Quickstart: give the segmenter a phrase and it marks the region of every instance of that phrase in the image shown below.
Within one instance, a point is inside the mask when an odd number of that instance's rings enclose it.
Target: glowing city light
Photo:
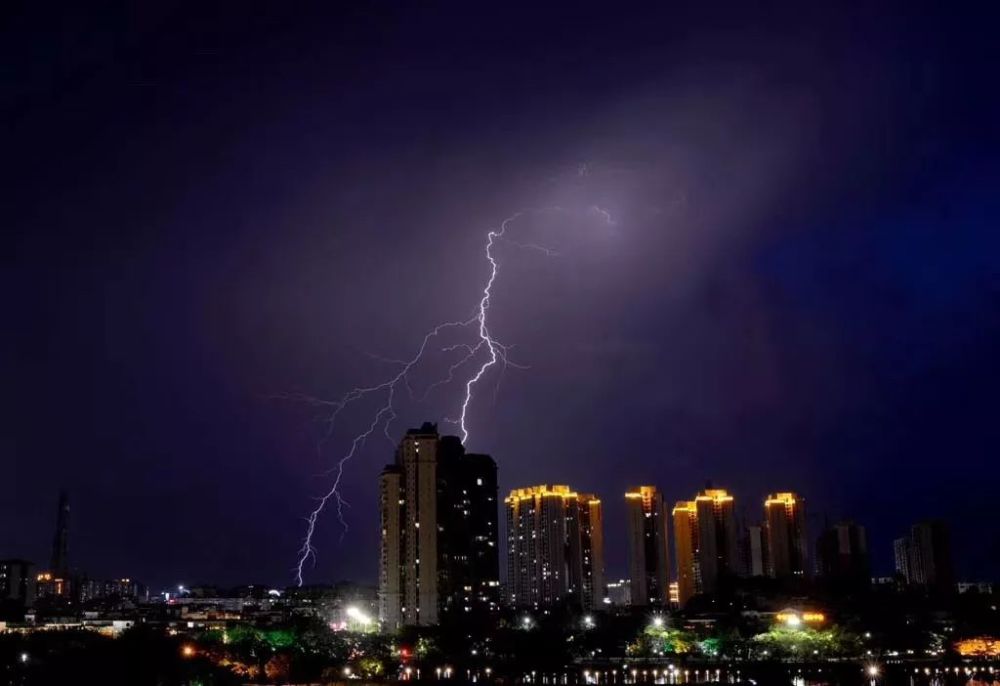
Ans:
[[[373,621],[372,617],[355,606],[350,606],[345,610],[348,617],[356,622],[363,624],[368,624]]]

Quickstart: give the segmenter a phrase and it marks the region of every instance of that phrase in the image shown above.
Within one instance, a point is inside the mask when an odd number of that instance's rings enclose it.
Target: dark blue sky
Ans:
[[[520,208],[557,205],[577,212],[598,204],[616,217],[613,230],[578,217],[534,217],[516,225],[516,239],[557,247],[559,258],[510,249],[503,254],[490,325],[530,370],[508,370],[494,399],[494,377],[470,411],[470,448],[497,457],[503,489],[546,481],[566,482],[604,495],[609,574],[624,574],[622,491],[635,483],[657,483],[672,500],[689,496],[709,479],[734,491],[746,517],[757,517],[766,491],[790,489],[806,495],[815,534],[824,519],[853,518],[868,525],[876,571],[890,570],[891,539],[918,517],[943,517],[952,524],[960,577],[1000,578],[1000,529],[996,521],[1000,315],[1000,213],[996,19],[950,7],[812,8],[797,5],[574,9],[467,5],[347,9],[236,5],[208,10],[146,3],[140,8],[6,10],[0,43],[4,245],[0,259],[5,326],[0,352],[4,388],[0,439],[6,487],[0,500],[0,553],[46,561],[59,486],[71,489],[74,515],[70,555],[91,575],[130,575],[152,582],[289,582],[307,510],[365,413],[347,414],[319,457],[316,412],[275,396],[296,392],[331,398],[392,371],[369,355],[407,357],[434,323],[470,313],[485,275],[484,233]],[[375,579],[377,474],[392,452],[382,437],[371,441],[344,474],[350,527],[341,544],[334,517],[321,519],[311,580]],[[392,430],[453,415],[460,388],[451,387],[403,407]],[[445,368],[437,356],[414,382],[429,383]]]

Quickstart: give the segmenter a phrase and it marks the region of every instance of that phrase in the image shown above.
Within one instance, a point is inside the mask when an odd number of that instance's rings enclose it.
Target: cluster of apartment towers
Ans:
[[[536,609],[570,601],[587,611],[608,602],[605,578],[601,500],[596,495],[577,492],[564,485],[543,485],[513,490],[506,499],[507,584],[502,589],[499,577],[497,466],[489,455],[466,453],[458,437],[439,435],[436,424],[426,423],[421,428],[409,430],[397,449],[395,461],[380,474],[381,542],[379,576],[379,618],[389,627],[436,624],[449,617],[468,618],[497,611],[502,601],[514,607]],[[662,495],[654,486],[641,486],[627,493],[630,602],[634,605],[684,603],[698,593],[713,593],[726,575],[789,577],[807,574],[806,516],[802,499],[791,493],[778,493],[766,498],[764,523],[741,532],[737,525],[733,497],[721,489],[706,489],[692,500],[676,503],[669,515]],[[677,567],[676,584],[671,584],[668,521],[672,516]]]

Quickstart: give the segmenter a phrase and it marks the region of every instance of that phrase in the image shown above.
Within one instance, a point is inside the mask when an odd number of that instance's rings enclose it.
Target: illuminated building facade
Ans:
[[[604,597],[603,531],[601,502],[595,495],[576,492],[566,485],[542,485],[514,490],[505,500],[507,523],[508,559],[507,592],[511,604],[516,607],[545,607],[573,598],[585,609],[600,607]]]
[[[467,614],[497,611],[499,602],[499,581],[496,464],[489,456],[466,454],[458,438],[439,436],[436,424],[426,423],[418,429],[409,430],[397,449],[395,463],[386,467],[380,477],[380,510],[382,530],[379,577],[379,617],[390,629],[406,625],[435,625],[446,615],[456,613]]]
[[[768,577],[777,578],[804,577],[808,572],[808,548],[806,526],[805,501],[793,492],[780,492],[768,496],[764,503],[767,553],[766,560]]]
[[[82,579],[77,582],[80,602],[86,602],[96,600],[107,600],[111,599],[133,601],[148,598],[148,592],[142,584],[130,578],[120,578],[108,580]]]
[[[675,554],[677,569],[677,597],[678,605],[682,606],[701,589],[700,572],[697,556],[698,544],[697,508],[693,501],[682,501],[676,503],[672,511],[674,526],[674,534]]]
[[[631,588],[631,604],[636,605],[646,605],[650,604],[665,605],[669,603],[669,580],[670,560],[668,542],[668,515],[662,495],[654,486],[642,486],[625,493],[628,528],[628,545]]]
[[[717,590],[719,581],[723,577],[740,575],[740,569],[738,547],[738,531],[735,516],[735,507],[734,498],[727,491],[720,489],[708,489],[699,494],[695,499],[699,532],[699,561],[702,592],[713,593]]]
[[[860,588],[869,585],[871,574],[866,532],[864,527],[852,522],[843,522],[827,528],[823,531],[817,541],[817,571],[821,578],[833,585]]]
[[[72,596],[73,588],[72,580],[67,576],[57,575],[47,571],[38,573],[36,577],[36,598],[69,598]]]
[[[720,580],[733,576],[740,576],[742,568],[740,561],[738,529],[736,523],[733,497],[726,490],[710,488],[698,494],[694,500],[678,502],[673,509],[679,602],[682,606],[694,595],[703,593],[710,594],[718,590]]]

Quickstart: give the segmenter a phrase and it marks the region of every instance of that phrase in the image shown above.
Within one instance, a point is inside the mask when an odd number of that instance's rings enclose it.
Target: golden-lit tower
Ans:
[[[808,575],[808,550],[806,524],[805,501],[793,492],[780,492],[769,495],[764,502],[767,552],[766,556],[768,577],[777,578],[802,577]]]
[[[653,486],[641,486],[625,493],[628,527],[628,545],[631,586],[631,604],[636,605],[660,604],[665,605],[669,603],[669,575],[668,517],[662,494]]]
[[[738,530],[736,525],[733,496],[723,489],[707,489],[697,495],[693,501],[678,502],[673,509],[678,575],[679,604],[684,605],[693,595],[700,593],[714,593],[717,589],[721,578],[740,575]]]
[[[707,489],[695,497],[699,532],[699,542],[698,557],[701,586],[700,592],[713,593],[717,590],[720,578],[727,576],[737,576],[741,574],[738,531],[735,516],[735,504],[733,496],[723,489]]]
[[[698,565],[696,556],[698,548],[697,508],[694,501],[682,501],[676,503],[672,511],[674,526],[674,538],[677,573],[678,602],[681,607],[694,595],[698,592],[700,586]]]
[[[507,521],[508,558],[507,595],[511,604],[518,607],[540,607],[554,605],[569,596],[578,598],[584,608],[600,607],[604,596],[603,528],[601,502],[592,494],[578,493],[565,485],[540,485],[513,490],[505,500]]]

